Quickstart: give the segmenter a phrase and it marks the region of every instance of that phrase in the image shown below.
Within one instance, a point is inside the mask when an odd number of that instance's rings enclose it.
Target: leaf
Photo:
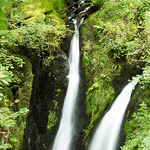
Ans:
[[[18,103],[19,101],[19,99],[17,99],[16,98],[15,103]]]

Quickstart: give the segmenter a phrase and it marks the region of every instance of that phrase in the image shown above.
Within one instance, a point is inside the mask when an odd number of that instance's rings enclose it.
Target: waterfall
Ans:
[[[131,94],[134,87],[137,83],[139,78],[137,78],[132,81],[132,82],[125,86],[125,87],[113,104],[110,109],[102,119],[98,127],[90,145],[89,150],[116,150],[117,148],[117,143],[122,121],[125,113],[125,111],[130,100]]]
[[[76,104],[77,96],[79,85],[79,32],[75,22],[75,33],[72,39],[70,47],[70,52],[68,61],[70,66],[68,78],[69,79],[69,83],[66,95],[64,102],[62,113],[62,116],[57,134],[54,141],[53,150],[69,150],[70,148],[71,141],[73,136],[73,132],[74,126],[73,119],[74,109]]]

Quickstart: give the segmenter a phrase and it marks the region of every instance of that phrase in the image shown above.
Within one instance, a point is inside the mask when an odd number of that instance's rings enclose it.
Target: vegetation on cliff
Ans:
[[[150,21],[150,2],[147,0],[130,1],[126,0],[121,1],[119,0],[109,0],[104,2],[99,11],[92,15],[85,21],[81,27],[81,44],[83,52],[83,59],[82,63],[84,67],[85,73],[87,80],[87,84],[88,88],[86,94],[87,97],[86,102],[86,109],[87,113],[90,118],[90,122],[86,129],[84,130],[85,134],[84,139],[86,145],[89,141],[89,135],[101,116],[102,112],[106,109],[125,85],[129,79],[137,74],[143,73],[142,74],[141,82],[138,89],[137,88],[137,93],[141,93],[141,95],[133,95],[134,99],[130,101],[132,102],[129,113],[128,119],[125,125],[125,134],[127,135],[126,142],[125,146],[121,148],[125,150],[130,149],[149,149],[149,144],[148,140],[149,136],[149,128],[143,120],[147,120],[147,124],[149,124],[149,115],[150,111],[148,105],[149,107],[149,95],[150,95],[148,91],[150,83],[149,76],[150,71],[149,68],[149,57],[150,59],[149,51],[149,47],[150,43],[149,39],[150,35],[149,29]],[[143,142],[139,140],[143,138]],[[93,1],[97,4],[97,1]],[[146,94],[142,94],[143,91]],[[135,112],[133,116],[134,110]]]

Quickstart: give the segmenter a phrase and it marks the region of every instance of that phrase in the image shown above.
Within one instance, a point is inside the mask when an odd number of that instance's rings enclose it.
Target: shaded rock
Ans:
[[[33,88],[30,103],[30,111],[28,117],[27,124],[27,128],[25,136],[25,142],[24,149],[27,150],[32,149],[37,150],[41,150],[46,148],[42,145],[49,139],[46,138],[47,130],[47,124],[48,120],[49,110],[54,108],[53,103],[54,100],[58,101],[58,105],[61,110],[66,90],[67,84],[67,79],[66,77],[68,73],[67,57],[63,57],[61,53],[60,56],[55,60],[55,64],[52,66],[48,68],[43,67],[40,62],[41,61],[38,57],[34,56],[28,56],[32,62],[34,75]],[[60,116],[61,111],[57,109],[58,116]],[[58,95],[57,88],[61,89],[61,91]],[[54,129],[53,132],[55,131],[56,133],[56,129]]]

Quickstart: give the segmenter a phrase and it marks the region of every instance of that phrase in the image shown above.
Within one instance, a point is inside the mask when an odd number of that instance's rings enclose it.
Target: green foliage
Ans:
[[[143,70],[142,80],[142,84],[145,85],[141,87],[145,88],[148,86],[149,86],[150,82],[150,66],[148,64]]]
[[[11,114],[15,115],[17,115],[12,118],[12,116],[8,115],[7,111],[3,111],[5,112],[7,112],[3,115],[6,120],[2,121],[5,122],[7,126],[8,125],[10,124],[9,121],[13,122],[12,123],[12,126],[6,127],[9,129],[6,133],[6,134],[9,133],[9,136],[8,135],[6,139],[5,137],[5,144],[2,144],[2,146],[7,146],[6,143],[9,137],[9,144],[8,147],[11,143],[11,145],[10,149],[19,149],[20,145],[23,140],[24,130],[26,126],[26,124],[25,122],[28,110],[30,95],[31,95],[32,81],[33,79],[32,75],[30,75],[32,72],[29,62],[26,59],[26,63],[28,63],[24,65],[23,71],[18,70],[18,68],[13,68],[17,70],[20,75],[21,72],[21,76],[24,75],[22,79],[21,77],[21,83],[17,83],[12,80],[11,81],[9,85],[10,86],[11,86],[12,83],[18,85],[14,85],[10,88],[7,87],[8,85],[2,86],[2,91],[3,95],[1,97],[2,101],[0,103],[0,109],[2,110],[3,107],[6,107],[3,109],[7,109]],[[15,89],[17,91],[15,95],[12,95],[11,90],[11,89]],[[5,72],[9,73],[6,69]],[[28,107],[26,108],[21,108],[23,107]],[[25,68],[26,66],[27,68],[27,69]],[[4,116],[5,114],[6,116],[6,117]],[[10,78],[11,80],[11,75]],[[22,84],[23,82],[23,86]],[[8,119],[8,123],[7,121]],[[1,136],[0,138],[1,140]],[[6,91],[7,90],[9,91]]]
[[[5,67],[0,64],[0,107],[2,105],[4,97],[4,95],[2,91],[3,91],[3,87],[8,86],[10,82],[11,84],[12,81],[10,73],[6,70],[6,67]]]
[[[11,29],[16,29],[18,26],[19,25],[25,20],[22,18],[21,17],[21,13],[19,9],[16,9],[16,7],[13,8],[11,8],[11,10],[9,14],[10,15],[8,24],[8,28]]]
[[[132,1],[125,0],[121,1],[110,0],[110,1],[105,2],[104,6],[103,7],[100,11],[99,20],[99,25],[94,26],[97,29],[96,34],[97,38],[99,38],[99,41],[102,46],[107,48],[111,57],[117,62],[119,60],[123,60],[130,61],[127,63],[131,63],[137,61],[137,56],[138,58],[138,62],[143,61],[143,55],[146,55],[146,50],[148,46],[146,39],[147,34],[138,31],[138,28],[145,28],[146,26],[145,21],[146,17],[146,13],[144,13],[148,10],[149,4],[149,2],[144,0]],[[137,17],[138,15],[139,14],[142,16]],[[132,43],[132,48],[131,46]]]
[[[54,107],[53,106],[54,110],[50,110],[49,113],[47,127],[47,129],[51,131],[53,126],[57,123],[58,119],[57,113],[56,110],[58,110],[58,102],[55,100],[53,101]],[[57,90],[58,94],[55,95],[58,96],[58,95],[61,90],[59,89]]]
[[[3,107],[1,108],[0,109],[0,127],[2,136],[0,136],[0,147],[3,148],[12,148],[12,147],[11,143],[15,143],[19,141],[16,139],[15,138],[15,137],[11,139],[13,140],[9,141],[11,142],[7,144],[4,142],[2,141],[7,141],[7,139],[5,139],[5,135],[7,134],[9,138],[9,132],[10,128],[16,127],[15,126],[17,121],[17,117],[19,116],[23,116],[27,114],[28,110],[27,108],[23,108],[19,110],[21,111],[15,112],[15,113],[10,110],[9,108]],[[11,133],[10,134],[11,136]]]
[[[1,0],[0,3],[0,30],[8,29],[7,28],[7,26],[11,27],[7,24],[14,24],[14,21],[17,19],[18,21],[19,17],[18,20],[16,17],[17,16],[18,18],[18,14],[14,14],[14,13],[18,12],[17,11],[16,7],[22,2],[28,1],[30,0],[13,0],[15,1],[7,0],[3,0],[3,1]],[[10,20],[6,17],[9,15],[10,15]],[[16,19],[12,19],[14,16],[15,18]],[[12,15],[13,13],[14,15]]]
[[[48,130],[52,130],[52,127],[57,123],[58,119],[58,118],[55,111],[49,111],[48,121],[47,128]]]
[[[150,144],[149,140],[150,136],[150,125],[149,127],[150,121],[150,111],[149,109],[144,102],[141,105],[140,103],[140,107],[137,112],[134,113],[131,120],[126,122],[125,127],[125,131],[127,134],[127,136],[125,146],[124,146],[120,149],[125,150],[148,150],[150,148]]]
[[[6,67],[5,67],[0,64],[0,88],[1,90],[2,86],[9,85],[9,84],[11,81],[10,75],[8,71],[6,71]]]
[[[8,127],[12,127],[16,124],[16,120],[14,120],[18,117],[19,113],[18,112],[14,113],[10,113],[12,112],[7,108],[0,108],[0,123],[2,128]]]
[[[11,82],[14,82],[14,80],[12,80],[12,72],[8,71],[10,62],[9,61],[9,56],[5,55],[6,56],[5,59],[6,59],[4,63],[4,60],[0,59],[1,61],[6,67],[0,65],[0,84],[1,82],[0,87],[1,91],[0,92],[0,127],[2,135],[1,133],[0,137],[0,146],[2,149],[7,148],[14,149],[15,147],[14,145],[19,142],[14,135],[13,138],[9,139],[9,143],[7,144],[8,139],[13,133],[12,129],[13,130],[16,126],[17,128],[16,123],[19,116],[19,118],[26,115],[28,111],[28,109],[26,108],[22,108],[18,111],[14,112],[9,109],[8,106],[11,106],[10,101],[7,99],[8,95],[6,95],[5,88],[7,86],[11,84]],[[17,60],[17,56],[16,58],[16,62],[18,62]],[[18,100],[15,100],[15,104],[17,101]],[[1,54],[2,55],[3,55],[2,51]],[[23,131],[24,127],[22,130]],[[7,60],[8,58],[8,62]],[[15,57],[14,58],[15,60]],[[10,59],[11,61],[11,58]]]
[[[83,130],[84,132],[84,138],[83,140],[87,146],[88,141],[88,137],[91,130],[94,126],[97,121],[100,117],[107,106],[111,104],[114,99],[114,93],[115,93],[114,89],[108,81],[107,82],[103,79],[99,78],[95,78],[94,82],[92,86],[88,88],[88,91],[86,93],[87,98],[86,99],[86,113],[90,116],[91,120],[90,123],[87,128]]]
[[[18,71],[15,69],[23,68],[23,66],[25,63],[22,58],[19,57],[8,52],[8,50],[1,48],[0,49],[0,59],[1,69],[2,67],[4,71],[5,69],[5,75],[7,75],[10,79],[11,81],[15,83],[19,83],[20,81],[18,74]]]
[[[16,120],[15,120],[19,115],[22,116],[26,115],[28,113],[28,109],[27,108],[23,108],[18,112],[12,113],[9,108],[0,108],[0,121],[1,127],[4,127],[2,128],[7,127],[12,127],[16,124]]]
[[[58,50],[59,45],[61,42],[66,30],[65,26],[57,25],[56,26],[40,24],[32,24],[34,25],[29,25],[18,28],[12,31],[5,31],[1,32],[1,40],[0,44],[1,44],[3,48],[8,49],[15,53],[20,53],[20,48],[23,47],[24,47],[32,53],[32,52],[36,54],[40,57],[43,57],[45,54],[45,52],[49,53],[50,57],[48,59],[50,58],[52,60],[54,56],[55,56],[59,49]],[[45,63],[47,62],[45,61],[44,61]]]
[[[1,10],[0,11],[0,29],[6,29],[6,20],[4,12]],[[0,6],[2,6],[1,3],[0,1]]]
[[[81,27],[81,41],[83,45],[82,49],[84,53],[83,52],[83,57],[82,62],[87,80],[87,86],[88,86],[86,94],[86,112],[87,114],[90,118],[90,122],[88,126],[83,130],[84,134],[84,136],[83,141],[86,146],[89,142],[89,135],[92,129],[99,119],[107,106],[110,105],[113,100],[115,92],[114,89],[111,84],[112,73],[114,73],[112,59],[109,58],[107,49],[101,45],[100,45],[97,37],[92,34],[96,32],[96,27],[99,22],[98,23],[99,12],[95,12],[97,13],[92,14],[88,19],[84,21],[83,25]]]
[[[0,145],[0,149],[7,149],[12,148],[12,145],[8,143],[9,144],[4,144]]]

